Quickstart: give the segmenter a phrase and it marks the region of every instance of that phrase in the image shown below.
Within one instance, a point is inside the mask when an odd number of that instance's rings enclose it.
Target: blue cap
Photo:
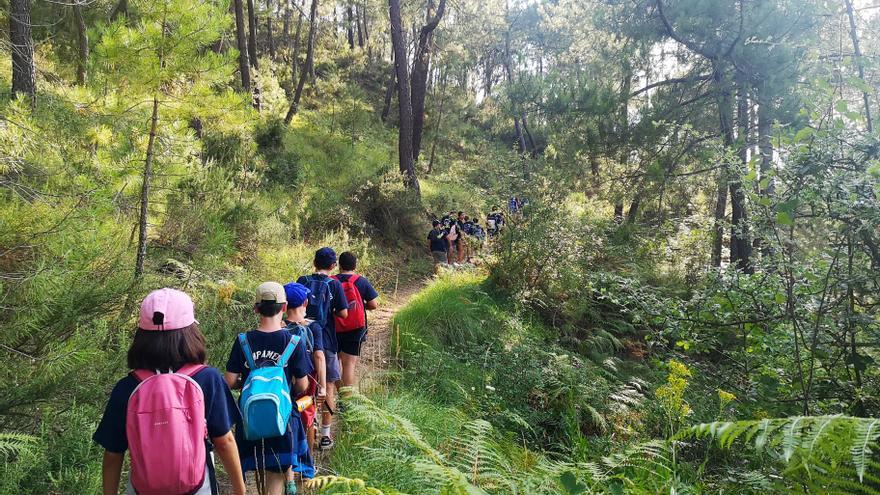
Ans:
[[[284,285],[284,288],[288,304],[288,307],[293,308],[299,307],[303,305],[311,292],[308,288],[301,284],[293,282]]]
[[[337,256],[335,252],[332,248],[328,247],[323,247],[316,251],[314,260],[316,264],[324,266],[332,264],[337,262]]]

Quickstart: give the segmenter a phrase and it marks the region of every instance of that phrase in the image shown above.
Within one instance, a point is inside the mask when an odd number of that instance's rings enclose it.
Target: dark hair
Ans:
[[[333,265],[337,262],[334,260],[332,260],[326,257],[322,257],[316,256],[314,260],[314,264],[316,269],[321,270],[328,270],[333,268]]]
[[[339,257],[339,265],[342,270],[347,271],[355,270],[357,266],[357,258],[355,254],[347,251],[342,253]]]
[[[266,317],[272,317],[278,315],[282,310],[284,303],[279,303],[269,300],[271,301],[262,301],[255,304],[255,308],[260,315]]]
[[[186,364],[205,364],[207,354],[205,340],[197,322],[189,326],[175,330],[160,331],[137,329],[127,355],[127,364],[130,369],[144,369],[165,371],[169,369],[177,370]]]
[[[441,222],[437,220],[433,220],[431,225],[435,227],[440,225],[441,223]]]
[[[459,216],[463,215],[464,212],[462,211],[458,211],[457,214]]]

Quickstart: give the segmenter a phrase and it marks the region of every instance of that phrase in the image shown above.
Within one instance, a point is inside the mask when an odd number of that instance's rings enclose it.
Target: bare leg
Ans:
[[[342,365],[342,380],[343,386],[349,387],[353,387],[357,385],[357,379],[356,368],[359,357],[342,352],[339,355]]]
[[[265,471],[266,486],[267,490],[266,491],[267,495],[285,495],[285,487],[287,479],[287,473],[278,473],[267,471]]]

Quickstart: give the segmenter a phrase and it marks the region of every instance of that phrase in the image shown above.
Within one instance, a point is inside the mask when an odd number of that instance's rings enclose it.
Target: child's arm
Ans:
[[[317,373],[318,387],[318,396],[323,397],[326,393],[326,358],[324,352],[321,350],[317,350],[313,352],[313,357]]]
[[[294,391],[293,395],[298,397],[304,393],[308,390],[308,376],[305,376],[301,378],[296,378],[293,385]]]
[[[235,390],[241,386],[239,379],[240,379],[240,373],[224,372],[224,379],[227,385],[231,390]]]
[[[231,430],[221,437],[211,438],[215,451],[220,458],[226,472],[229,476],[233,491],[233,495],[243,495],[247,492],[241,468],[239,456],[235,439]]]
[[[102,479],[103,495],[117,495],[119,490],[119,486],[124,457],[124,453],[116,453],[105,450],[103,458],[102,471]]]

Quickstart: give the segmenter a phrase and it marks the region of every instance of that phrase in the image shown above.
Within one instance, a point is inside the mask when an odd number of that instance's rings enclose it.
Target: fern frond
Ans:
[[[30,452],[34,449],[37,444],[37,438],[29,435],[11,432],[0,432],[0,456],[6,458],[20,454]]]
[[[880,419],[871,419],[873,420],[859,422],[856,429],[856,435],[851,450],[853,460],[860,482],[863,481],[868,459],[872,452],[870,445],[875,444],[877,439],[880,434]]]
[[[305,482],[305,486],[310,490],[316,490],[322,493],[338,495],[406,495],[400,492],[384,492],[376,488],[368,486],[364,480],[348,478],[339,476],[320,476]]]

